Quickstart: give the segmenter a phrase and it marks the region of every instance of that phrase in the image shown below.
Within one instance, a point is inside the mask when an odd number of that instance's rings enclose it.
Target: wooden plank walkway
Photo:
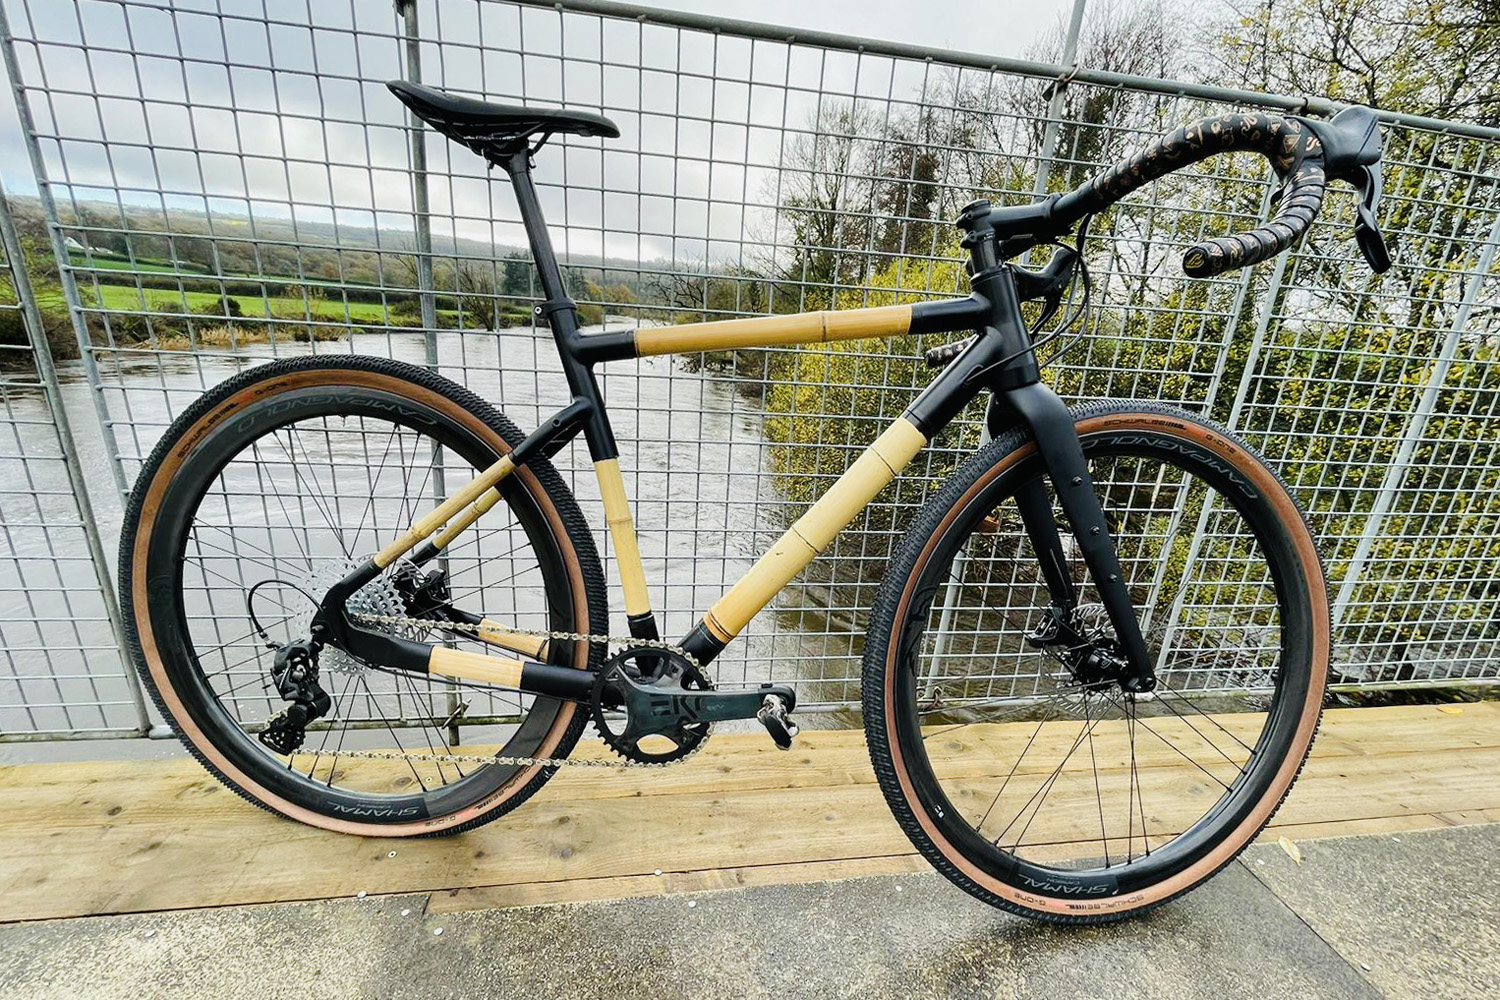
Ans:
[[[858,731],[808,732],[792,753],[777,752],[761,734],[718,736],[691,761],[665,772],[564,771],[527,805],[491,825],[455,838],[377,841],[332,834],[278,819],[241,801],[191,761],[33,764],[0,769],[0,921],[340,897],[358,893],[431,893],[430,909],[438,911],[905,872],[925,869],[886,811]],[[1500,702],[1333,711],[1328,713],[1312,760],[1266,836],[1293,839],[1402,831],[1500,820]],[[1035,725],[977,726],[952,739],[956,755],[970,742],[1025,740]],[[1050,838],[1059,843],[1095,839],[1097,827],[1070,826],[1066,815]],[[1163,780],[1187,764],[1164,747],[1156,768]]]

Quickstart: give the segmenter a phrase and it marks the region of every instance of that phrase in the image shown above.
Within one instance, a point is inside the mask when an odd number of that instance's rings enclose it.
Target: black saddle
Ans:
[[[494,163],[525,150],[532,135],[540,135],[543,139],[557,133],[614,138],[620,135],[618,127],[606,117],[591,112],[537,108],[490,103],[450,94],[440,89],[393,79],[386,86],[414,113],[439,131]]]

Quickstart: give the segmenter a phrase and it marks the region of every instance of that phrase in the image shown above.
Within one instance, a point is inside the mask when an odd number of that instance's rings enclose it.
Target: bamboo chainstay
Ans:
[[[386,750],[341,750],[331,756],[358,759],[429,761],[443,763],[470,763],[528,767],[587,767],[617,769],[671,767],[696,755],[712,733],[712,723],[696,747],[679,759],[663,762],[648,762],[589,758],[585,759],[538,757],[505,755],[416,753]],[[640,647],[659,648],[680,655],[700,671],[702,665],[694,656],[678,645],[664,641],[622,636],[606,636],[560,631],[504,627],[504,632],[542,639]],[[477,638],[481,627],[477,624],[391,615],[350,612],[350,617],[362,623],[393,625],[473,633]],[[297,750],[294,755],[329,756],[328,752]]]

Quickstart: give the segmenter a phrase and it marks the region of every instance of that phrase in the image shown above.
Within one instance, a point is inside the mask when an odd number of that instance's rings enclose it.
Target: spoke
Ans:
[[[334,708],[334,717],[343,721],[338,743],[334,752],[326,785],[331,788],[336,770],[337,762],[342,751],[345,738],[350,728],[350,720],[341,715],[341,708],[343,697],[353,685],[346,676],[343,689],[335,699]]]
[[[285,523],[310,572],[314,567],[314,563],[302,539],[298,534],[298,520],[293,519],[286,505],[282,489],[272,489],[271,494],[276,500],[282,512]],[[251,450],[257,477],[262,489],[262,503],[266,492],[265,481],[261,474],[261,470],[266,464],[259,454],[260,446],[258,441],[252,443]],[[267,505],[266,509],[268,528],[271,520]],[[300,527],[305,535],[307,529],[304,522]],[[295,459],[292,466],[295,472]]]
[[[1166,701],[1159,698],[1156,700],[1170,711],[1174,716],[1198,736],[1201,741],[1207,744],[1229,763],[1239,769],[1239,765],[1214,742],[1208,738],[1185,716],[1178,712]]]
[[[218,652],[230,646],[259,635],[252,628],[252,631],[202,652],[197,655],[198,660],[201,662],[204,656],[210,655]],[[272,623],[273,626],[281,624],[295,616],[289,614],[287,617]]]
[[[394,741],[398,752],[404,755],[404,759],[422,790],[425,794],[429,790],[417,770],[413,761],[410,756],[405,756],[406,752],[389,720],[379,712],[378,700],[362,673],[357,676],[364,688],[374,713],[379,715],[381,721]]]
[[[362,511],[353,536],[356,543],[364,527],[366,519],[372,511],[378,490],[377,485],[389,457],[391,446],[401,425],[393,424],[381,461],[370,480],[370,486],[371,494]],[[368,437],[362,432],[361,440],[365,450],[367,468],[368,466]],[[360,428],[363,432],[363,421]],[[372,531],[376,530],[372,525]]]
[[[1171,694],[1181,703],[1191,708],[1201,716],[1211,722],[1248,752],[1254,753],[1253,748],[1242,741],[1232,732],[1225,727],[1212,716],[1206,713],[1182,693],[1168,686],[1158,678],[1158,696],[1163,691]]]
[[[268,650],[257,646],[255,653],[232,664],[219,669],[211,673],[202,675],[205,681],[231,672],[247,664],[259,660]]]
[[[404,682],[413,700],[414,708],[421,709],[423,715],[433,719],[434,714],[431,710],[430,701],[425,701],[418,693],[410,676],[403,674],[397,678],[398,684]],[[435,727],[421,726],[421,730],[430,752],[435,758],[438,754],[437,749],[431,738],[430,729]],[[442,761],[434,760],[433,762],[437,768],[439,781],[445,786],[448,782],[444,775]]]
[[[246,591],[244,580],[237,580],[215,570],[209,569],[201,555],[191,559],[185,556],[182,561],[184,565],[190,561],[195,562],[200,571],[207,575],[215,577],[231,585],[231,589]],[[292,610],[279,601],[268,597],[267,599],[288,611]],[[205,584],[201,589],[207,594],[212,589]]]
[[[1134,726],[1138,721],[1139,706],[1132,698],[1130,739],[1131,743],[1131,765],[1132,779],[1134,783],[1134,793],[1142,829],[1143,848],[1145,856],[1149,857],[1151,852],[1144,808],[1144,799],[1143,790],[1140,785],[1139,772],[1135,755]]]
[[[256,673],[221,693],[214,695],[221,703],[237,692],[257,681],[261,682],[263,692],[271,690],[271,683],[269,679],[260,674]]]
[[[323,515],[326,522],[339,538],[341,547],[347,557],[350,551],[343,544],[342,529],[339,522],[337,507],[329,502],[326,492],[309,469],[309,479],[305,480],[301,475],[302,465],[312,465],[310,453],[302,438],[302,427],[297,423],[286,428],[289,453],[292,457],[292,468],[300,483],[305,482],[309,483],[314,505]],[[336,477],[336,464],[329,442],[328,467],[334,479],[333,488],[337,492]],[[295,457],[295,445],[300,443],[304,461],[300,462]],[[326,415],[323,419],[325,440],[328,444],[327,420]]]
[[[404,445],[405,439],[398,436],[396,443],[403,476],[400,515],[399,519],[402,524],[409,525],[415,518],[411,495],[411,469],[406,460]],[[418,446],[414,442],[413,447],[413,459],[415,460]]]
[[[223,526],[201,522],[195,519],[192,530],[194,541],[201,545],[208,545],[234,555],[238,559],[252,561],[276,570],[277,566],[271,563],[251,558],[238,551],[226,549],[203,540],[198,534],[199,529],[214,530],[224,534],[232,540],[237,546],[242,545],[273,560],[280,559],[277,555],[234,534]]]
[[[333,697],[328,726],[324,728],[319,747],[315,753],[313,762],[307,774],[308,779],[312,779],[318,762],[324,754],[333,729],[332,722],[341,718],[339,714],[339,706],[341,695]],[[347,728],[347,723],[341,730],[340,745],[342,744],[342,734]],[[331,788],[332,770],[331,764],[329,784]]]
[[[1145,723],[1144,719],[1138,717],[1137,721],[1139,725],[1196,767],[1228,791],[1232,787],[1225,783],[1200,763],[1187,755],[1182,750],[1151,727]],[[1244,774],[1243,768],[1238,768],[1240,775]]]
[[[1135,698],[1127,697],[1124,703],[1127,725],[1127,735],[1129,752],[1130,770],[1127,786],[1127,853],[1126,866],[1133,860],[1133,837],[1135,814],[1135,793],[1137,789],[1137,766],[1134,735],[1135,719]],[[1143,821],[1143,839],[1145,837]]]
[[[1047,722],[1051,720],[1045,716],[1038,724],[995,795],[980,821],[974,828],[976,833],[980,831],[1012,778],[1018,769],[1020,764]]]
[[[522,574],[539,570],[538,566],[527,565],[505,577],[498,580],[486,581],[482,582],[477,586],[465,591],[453,591],[450,602],[453,603],[470,598],[486,590],[500,587],[505,584],[513,581]],[[495,561],[505,557],[493,557]]]
[[[1107,837],[1104,814],[1104,807],[1100,785],[1097,761],[1091,727],[1088,731],[1088,742],[1101,827],[1101,842],[1104,850],[1105,864],[1106,868],[1110,866]],[[1085,696],[1085,720],[1088,721],[1088,706],[1087,699]]]
[[[999,842],[1020,817],[1031,807],[1031,816],[1023,827],[1016,842],[1011,848],[1012,852],[1019,848],[1029,827],[1039,813],[1044,800],[1072,755],[1082,743],[1091,729],[1090,724],[1086,722],[1068,750],[1055,768],[1011,821],[992,842],[998,847]],[[1092,725],[1097,726],[1099,720],[1094,720]]]
[[[423,477],[419,483],[415,492],[417,496],[423,495],[435,469],[441,460],[438,447],[433,447],[431,456],[425,466]],[[441,500],[435,498],[432,502],[434,506],[440,504]],[[416,449],[414,446],[413,456],[414,462],[416,458]],[[411,519],[415,519],[415,502],[413,508],[413,514]]]
[[[318,502],[323,492],[315,487],[309,488],[308,499],[321,514],[334,535],[345,558],[350,558],[350,552],[344,540],[341,529],[324,505]],[[287,429],[287,443],[283,443],[275,431],[270,435],[288,456],[295,479],[299,485],[306,486],[307,482],[302,475],[299,462],[292,447],[291,429]]]
[[[206,572],[210,572],[207,568],[210,558],[217,562],[233,561],[237,568],[241,568],[247,563],[262,567],[272,573],[280,573],[282,568],[261,560],[206,541],[195,532],[190,536],[193,543],[199,550],[195,557],[191,557]],[[224,557],[206,556],[200,552],[204,547],[224,553]],[[243,581],[231,581],[236,583],[240,588],[244,589]],[[231,579],[221,574],[217,574],[222,579]],[[184,555],[183,562],[187,562],[190,557]]]

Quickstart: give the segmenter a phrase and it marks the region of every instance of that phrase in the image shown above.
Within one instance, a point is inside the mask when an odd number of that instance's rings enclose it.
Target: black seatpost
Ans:
[[[567,295],[563,279],[531,174],[531,160],[529,151],[524,150],[513,154],[502,163],[511,180],[524,226],[527,234],[546,300],[540,311],[549,318],[552,310],[573,306]]]
[[[511,179],[545,297],[535,309],[536,316],[547,321],[558,349],[565,376],[575,400],[585,400],[589,408],[583,427],[592,459],[596,461],[618,457],[618,450],[589,358],[584,351],[584,337],[580,334],[576,304],[568,295],[531,174],[530,154],[524,150],[511,155],[501,163]]]

